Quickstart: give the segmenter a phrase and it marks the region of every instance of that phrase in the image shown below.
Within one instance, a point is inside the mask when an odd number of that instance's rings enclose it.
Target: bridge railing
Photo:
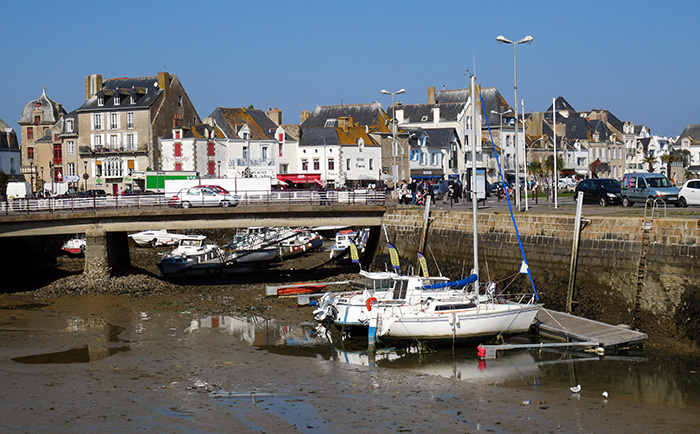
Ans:
[[[93,197],[79,196],[40,198],[26,198],[12,199],[0,202],[0,214],[7,215],[97,210],[102,209],[174,207],[171,201],[172,194],[155,193],[119,196]],[[366,190],[354,190],[350,191],[334,190],[273,190],[271,191],[252,191],[242,192],[236,195],[239,201],[238,206],[254,207],[261,206],[298,206],[309,205],[313,206],[338,205],[345,205],[350,206],[363,204],[376,205],[385,205],[386,196],[384,191]],[[194,202],[192,206],[198,206]]]

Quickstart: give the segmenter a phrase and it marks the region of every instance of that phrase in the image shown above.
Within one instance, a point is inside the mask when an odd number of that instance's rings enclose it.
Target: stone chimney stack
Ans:
[[[163,90],[167,94],[169,90],[170,84],[170,78],[169,73],[165,72],[159,72],[158,75],[158,84],[159,88]]]
[[[175,114],[173,118],[173,129],[182,128],[183,123],[182,116],[179,114]]]
[[[267,113],[268,118],[274,122],[278,127],[282,124],[282,113],[279,109],[275,108],[271,109]]]
[[[300,123],[304,123],[310,116],[310,112],[307,110],[303,110],[301,113],[300,119]]]
[[[435,104],[436,102],[436,96],[435,87],[433,86],[429,86],[428,89],[428,104]]]
[[[86,100],[90,99],[94,95],[102,89],[103,79],[101,75],[97,74],[93,74],[86,77],[85,83],[86,85]]]

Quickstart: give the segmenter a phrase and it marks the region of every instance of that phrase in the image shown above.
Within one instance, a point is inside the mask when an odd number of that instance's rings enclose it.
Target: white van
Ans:
[[[8,199],[23,198],[32,198],[32,191],[30,183],[26,182],[8,182],[6,190],[6,195]]]

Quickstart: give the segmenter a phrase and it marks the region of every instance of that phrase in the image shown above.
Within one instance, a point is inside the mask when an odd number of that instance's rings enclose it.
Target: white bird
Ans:
[[[603,391],[602,394],[602,395],[606,400],[608,397],[609,396],[607,391]]]
[[[580,383],[579,385],[572,387],[570,387],[570,390],[574,393],[579,393],[581,389]]]

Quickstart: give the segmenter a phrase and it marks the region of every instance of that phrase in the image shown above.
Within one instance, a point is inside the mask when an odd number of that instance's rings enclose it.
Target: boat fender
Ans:
[[[372,309],[372,305],[373,305],[378,302],[377,298],[373,297],[371,297],[366,300],[366,306],[368,311],[371,311]]]

